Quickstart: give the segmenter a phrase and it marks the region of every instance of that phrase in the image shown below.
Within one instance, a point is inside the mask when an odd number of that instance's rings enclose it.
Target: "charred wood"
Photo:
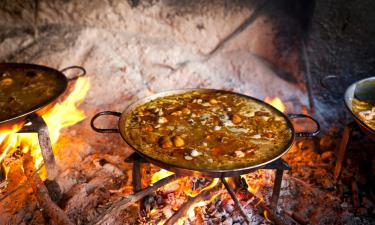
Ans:
[[[222,191],[222,187],[221,185],[217,185],[211,189],[208,189],[203,191],[196,196],[191,198],[181,206],[181,208],[171,217],[165,222],[165,225],[172,225],[177,223],[179,219],[185,216],[192,205],[197,202],[209,200],[211,197],[221,192]]]
[[[63,194],[59,185],[55,180],[46,180],[44,183],[47,189],[52,201],[58,204],[59,202],[62,198]]]
[[[175,174],[173,174],[161,180],[160,180],[154,184],[153,185],[141,190],[138,192],[132,195],[125,197],[123,197],[108,207],[103,213],[99,214],[97,218],[93,220],[90,224],[96,224],[100,222],[105,216],[108,216],[113,213],[119,210],[122,210],[136,202],[140,200],[146,196],[149,195],[155,191],[159,188],[177,179],[179,177]]]
[[[55,223],[61,225],[74,225],[69,219],[62,209],[57,206],[51,199],[47,189],[40,177],[37,175],[35,175],[30,182],[31,186],[35,193],[38,201],[41,207],[48,217]],[[32,159],[29,154],[25,154],[24,159],[23,165],[25,173],[25,175],[29,177],[29,176],[33,175],[34,168],[34,164]]]

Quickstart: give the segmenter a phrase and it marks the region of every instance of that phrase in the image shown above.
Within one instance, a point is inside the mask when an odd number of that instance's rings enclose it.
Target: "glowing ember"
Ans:
[[[195,216],[195,208],[200,207],[206,206],[207,205],[216,199],[221,193],[219,192],[211,197],[209,200],[204,201],[200,201],[193,204],[188,210],[186,214],[186,216],[182,217],[178,220],[176,224],[181,225],[183,225],[186,219],[189,218],[194,218]],[[217,177],[211,184],[203,190],[211,189],[217,185],[219,180]],[[202,191],[203,191],[202,189],[198,194]],[[218,181],[215,181],[216,180]]]
[[[267,103],[271,105],[277,109],[282,112],[285,112],[286,107],[285,106],[283,102],[277,97],[271,98],[272,97],[267,97],[263,100]]]
[[[259,197],[259,202],[255,203],[256,206],[261,203],[264,202],[264,197],[266,196],[263,196],[260,190],[265,188],[263,187],[272,187],[274,181],[273,180],[273,171],[269,170],[260,169],[256,171],[245,175],[241,175],[241,177],[245,180],[248,187],[248,191],[255,195],[258,199]]]
[[[262,196],[259,196],[262,194],[258,192],[258,191],[264,187],[269,185],[269,181],[268,183],[264,178],[258,179],[255,178],[250,175],[243,175],[240,177],[244,177],[247,184],[248,188],[247,188],[249,192],[253,193],[255,195],[259,198],[263,200]],[[259,170],[254,173],[263,173],[263,171],[261,170]]]
[[[52,146],[57,142],[60,134],[60,130],[65,127],[70,126],[81,121],[85,118],[84,112],[76,108],[83,100],[89,89],[89,79],[81,77],[76,81],[74,89],[66,99],[62,103],[58,103],[50,110],[42,116],[48,127]],[[39,168],[43,160],[39,146],[37,134],[31,133],[24,133],[20,134],[16,133],[20,128],[0,134],[0,149],[1,153],[0,158],[0,163],[3,164],[6,169],[6,175],[9,171],[9,166],[6,158],[19,151],[25,153],[30,152],[34,160],[36,168]],[[42,179],[46,179],[46,174],[42,174]],[[54,153],[56,153],[57,149],[53,147]]]
[[[220,181],[218,178],[214,178],[210,184],[201,189],[197,190],[193,190],[192,191],[191,186],[185,184],[189,181],[188,177],[181,177],[181,178],[164,186],[165,189],[165,187],[174,183],[179,183],[179,189],[188,196],[193,197],[195,197],[203,191],[204,191],[212,189],[220,183]],[[179,219],[176,224],[180,224],[182,225],[186,219],[195,217],[195,208],[200,207],[202,207],[207,205],[214,200],[221,194],[217,193],[207,200],[197,202],[192,205],[191,205],[186,214],[186,215],[180,218]],[[160,180],[173,174],[174,173],[166,170],[162,169],[161,170],[153,174],[151,179],[151,183],[153,184]],[[159,213],[159,209],[152,209],[150,213],[151,217]],[[166,221],[167,220],[162,220],[157,223],[159,225],[163,225]]]
[[[217,185],[219,183],[220,179],[218,178],[214,178],[210,185],[209,185],[198,191],[198,190],[191,191],[189,190],[185,191],[186,194],[192,197],[195,197],[196,196],[201,192],[205,190],[211,189]]]
[[[222,184],[219,179],[216,178],[212,179],[211,183],[201,188],[195,189],[190,182],[195,182],[187,177],[181,177],[173,182],[178,182],[179,186],[175,186],[171,189],[166,188],[168,194],[172,189],[174,194],[168,195],[166,203],[171,201],[172,207],[157,207],[152,209],[148,216],[150,218],[155,218],[155,224],[162,225],[168,221],[169,223],[173,221],[175,224],[182,225],[192,222],[201,217],[199,215],[206,213],[207,207],[211,208],[210,204],[215,201],[218,197],[227,199],[228,195],[220,196],[224,190]],[[256,202],[253,202],[257,208],[259,204],[265,204],[266,192],[261,192],[265,187],[268,188],[273,186],[274,174],[272,170],[265,170],[261,169],[245,175],[240,176],[246,181],[249,191],[255,195]],[[173,173],[162,169],[152,176],[152,183],[154,183]],[[182,210],[176,219],[176,217],[172,218],[169,211],[170,209],[177,210]],[[185,205],[178,205],[179,200],[170,200],[173,198],[179,198],[186,198],[183,202],[191,204]],[[271,223],[269,219],[269,212],[265,211],[263,213],[265,220]],[[224,178],[230,183],[235,181],[229,178]],[[222,200],[223,204],[232,204],[225,200]],[[216,205],[214,207],[222,207]]]

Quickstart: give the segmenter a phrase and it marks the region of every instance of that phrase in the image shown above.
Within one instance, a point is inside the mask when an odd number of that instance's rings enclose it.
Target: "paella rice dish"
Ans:
[[[132,110],[123,122],[125,129],[125,140],[139,152],[161,162],[166,162],[170,164],[189,169],[212,170],[220,170],[241,168],[268,162],[284,153],[293,140],[293,131],[285,116],[274,108],[258,100],[231,92],[219,91],[191,91],[185,93],[175,94],[157,98],[137,106]]]

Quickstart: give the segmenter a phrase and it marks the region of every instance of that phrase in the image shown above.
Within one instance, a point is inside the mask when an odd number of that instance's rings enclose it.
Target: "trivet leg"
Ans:
[[[50,141],[48,128],[44,121],[41,117],[37,117],[36,119],[40,124],[40,128],[38,131],[38,137],[39,143],[46,168],[48,175],[48,180],[54,180],[58,173],[58,169],[57,169],[53,151],[51,141]]]
[[[271,198],[270,204],[271,208],[272,208],[276,210],[279,197],[281,188],[281,186],[283,175],[284,170],[280,169],[276,169],[275,176],[274,186],[273,191]]]
[[[133,184],[133,189],[135,193],[141,190],[141,175],[140,166],[140,162],[135,161],[134,163],[133,161],[133,168],[132,172],[133,180],[132,178]]]
[[[37,116],[33,116],[29,118],[29,122],[32,124],[28,126],[24,126],[18,133],[32,133],[36,132],[38,135],[39,147],[40,145],[41,152],[44,162],[48,176],[48,180],[54,180],[58,173],[58,169],[55,160],[51,142],[50,140],[48,128],[45,122],[42,118],[42,117]]]
[[[334,179],[335,183],[337,182],[340,175],[342,166],[344,159],[346,150],[348,146],[351,134],[352,134],[353,128],[355,124],[353,123],[351,123],[345,128],[343,132],[342,139],[341,143],[336,154],[337,158],[335,167],[334,172]]]

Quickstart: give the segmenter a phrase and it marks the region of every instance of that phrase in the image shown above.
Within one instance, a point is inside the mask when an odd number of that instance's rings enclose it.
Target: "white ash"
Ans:
[[[103,166],[103,167],[107,172],[111,174],[115,177],[120,177],[124,175],[124,173],[116,166],[112,164],[108,163]]]

